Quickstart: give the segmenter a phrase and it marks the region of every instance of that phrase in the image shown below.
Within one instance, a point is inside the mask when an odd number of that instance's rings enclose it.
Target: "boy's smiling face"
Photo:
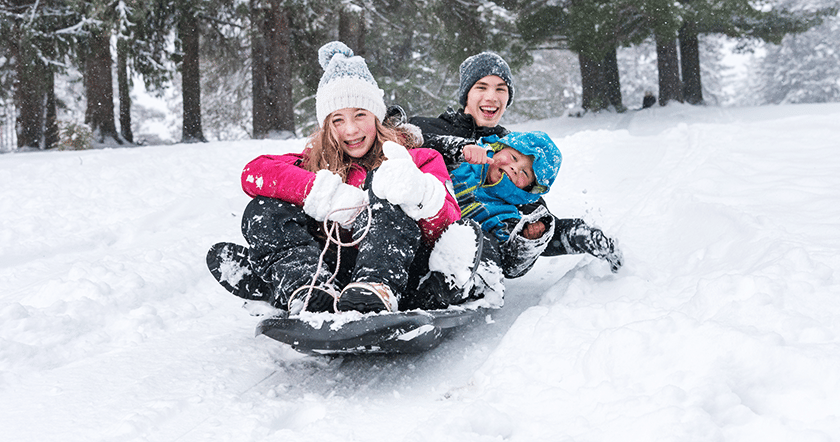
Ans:
[[[503,175],[507,175],[510,180],[520,189],[524,189],[534,183],[535,179],[533,168],[533,160],[530,156],[525,155],[514,149],[506,146],[494,154],[488,170],[486,181],[487,184],[493,184],[497,183],[502,179]]]
[[[464,110],[465,113],[472,116],[478,126],[489,127],[493,127],[497,126],[506,109],[509,96],[509,90],[507,85],[503,79],[495,75],[489,75],[478,80],[469,91],[467,97],[467,103]]]

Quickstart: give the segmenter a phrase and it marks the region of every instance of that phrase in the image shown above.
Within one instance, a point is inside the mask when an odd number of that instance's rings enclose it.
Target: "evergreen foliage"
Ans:
[[[789,35],[777,45],[767,45],[766,54],[753,70],[753,88],[757,93],[753,104],[777,104],[833,102],[840,101],[840,15],[836,15],[806,33]]]
[[[17,109],[18,146],[33,148],[52,148],[56,138],[57,128],[55,117],[54,75],[64,72],[66,65],[66,57],[76,46],[76,23],[80,20],[70,3],[56,0],[45,0],[33,3],[23,0],[4,1],[0,6],[0,101],[5,102],[13,93]]]
[[[206,138],[233,139],[254,136],[254,100],[253,65],[258,27],[254,27],[255,11],[280,8],[289,22],[290,70],[281,79],[291,87],[291,101],[281,104],[293,110],[295,135],[305,136],[315,129],[314,95],[322,72],[316,56],[319,46],[354,31],[352,47],[364,58],[386,94],[386,103],[402,105],[410,115],[437,115],[448,107],[457,107],[458,67],[466,57],[488,49],[505,57],[516,75],[518,94],[508,117],[515,121],[559,115],[581,102],[586,109],[623,108],[622,93],[632,109],[661,73],[654,68],[653,42],[672,56],[667,67],[685,87],[679,91],[692,103],[715,102],[720,94],[719,43],[705,36],[716,34],[749,41],[768,41],[766,60],[752,71],[752,86],[759,94],[753,102],[770,103],[830,101],[839,99],[837,0],[457,0],[38,0],[7,0],[0,3],[0,102],[16,102],[20,144],[40,148],[57,143],[56,109],[63,105],[53,92],[53,76],[76,70],[85,74],[89,92],[93,44],[100,35],[100,62],[117,65],[120,133],[107,120],[113,109],[88,109],[88,121],[100,141],[103,129],[131,141],[131,79],[142,79],[147,90],[179,98],[183,101],[184,140]],[[185,30],[192,30],[193,48],[187,48]],[[184,76],[186,58],[198,65]],[[675,42],[679,42],[681,66],[676,66]],[[87,102],[113,102],[106,94]],[[100,82],[97,91],[113,90]],[[117,41],[114,55],[109,42]]]

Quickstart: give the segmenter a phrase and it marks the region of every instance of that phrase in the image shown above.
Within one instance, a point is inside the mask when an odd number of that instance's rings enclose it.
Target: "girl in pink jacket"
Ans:
[[[386,112],[383,95],[363,60],[342,43],[332,42],[319,49],[319,60],[324,70],[316,96],[316,108],[320,129],[311,137],[302,154],[262,155],[247,165],[242,174],[242,189],[253,198],[243,214],[242,231],[249,248],[229,243],[217,243],[207,255],[208,267],[219,282],[232,293],[246,299],[266,301],[293,314],[303,311],[350,311],[373,312],[398,310],[401,294],[406,290],[412,263],[420,250],[427,250],[447,226],[460,218],[460,210],[455,199],[445,188],[449,175],[441,155],[434,150],[418,148],[407,150],[396,141],[405,140],[393,129],[383,126]]]

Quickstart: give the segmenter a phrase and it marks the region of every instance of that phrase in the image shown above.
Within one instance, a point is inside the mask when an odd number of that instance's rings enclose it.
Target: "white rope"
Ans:
[[[331,242],[337,245],[337,255],[335,269],[330,278],[323,285],[329,285],[335,280],[339,272],[341,261],[341,248],[354,246],[361,242],[366,236],[370,229],[372,218],[372,210],[369,204],[362,205],[344,208],[340,208],[332,211],[328,214],[323,222],[324,231],[326,235],[326,239],[324,247],[319,257],[318,264],[307,292],[304,297],[305,300],[302,311],[305,311],[308,306],[312,291],[316,288],[317,279],[324,264],[324,258],[329,248]],[[334,213],[341,211],[352,210],[358,210],[361,209],[367,209],[367,224],[363,228],[359,237],[351,242],[343,243],[340,237],[340,232],[339,223],[329,221],[330,216]]]

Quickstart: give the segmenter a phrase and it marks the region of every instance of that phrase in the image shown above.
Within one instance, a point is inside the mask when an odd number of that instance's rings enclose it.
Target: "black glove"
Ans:
[[[614,240],[608,237],[599,229],[582,224],[573,229],[569,234],[570,244],[581,252],[588,253],[598,258],[606,260],[610,264],[612,273],[616,273],[622,265],[622,253],[616,246]]]

